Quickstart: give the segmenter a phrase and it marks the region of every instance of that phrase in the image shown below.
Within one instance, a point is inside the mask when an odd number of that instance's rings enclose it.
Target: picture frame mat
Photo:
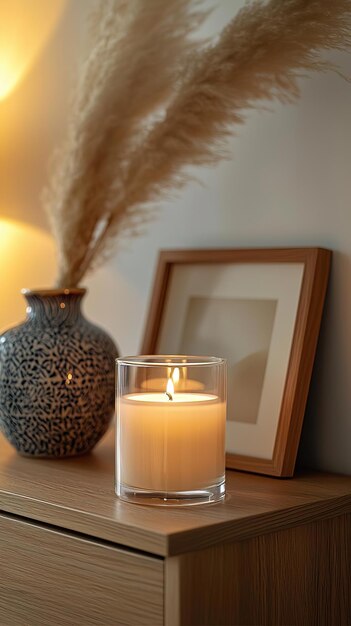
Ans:
[[[277,305],[257,419],[255,424],[227,420],[227,451],[234,454],[240,453],[249,457],[272,458],[293,337],[304,269],[303,263],[287,264],[279,263],[262,265],[253,263],[248,265],[239,263],[220,266],[203,264],[199,265],[175,266],[171,275],[157,347],[157,352],[161,353],[178,354],[190,297],[197,297],[218,299],[231,298],[246,300],[275,300]],[[240,440],[240,451],[236,445]]]

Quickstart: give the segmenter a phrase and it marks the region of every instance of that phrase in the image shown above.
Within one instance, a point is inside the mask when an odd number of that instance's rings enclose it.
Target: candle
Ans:
[[[119,496],[129,501],[149,503],[186,503],[213,502],[221,499],[224,494],[226,400],[226,365],[222,359],[199,357],[187,357],[187,368],[182,357],[130,357],[118,360],[117,408],[116,491]]]
[[[171,491],[184,491],[204,488],[218,483],[224,472],[225,420],[225,405],[216,395],[196,393],[173,393],[171,388],[172,399],[165,393],[141,393],[129,394],[121,398],[119,410],[120,414],[120,444],[123,449],[122,465],[120,469],[124,484],[141,489],[166,492]]]

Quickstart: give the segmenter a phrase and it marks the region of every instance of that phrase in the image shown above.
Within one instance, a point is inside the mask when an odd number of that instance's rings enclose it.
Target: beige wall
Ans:
[[[350,168],[351,146],[351,86],[333,74],[315,76],[301,83],[303,96],[297,106],[275,106],[273,112],[252,112],[230,146],[232,158],[215,169],[199,172],[204,185],[191,184],[173,201],[163,203],[158,221],[152,224],[143,238],[125,243],[107,266],[85,282],[91,288],[85,309],[92,318],[110,330],[118,342],[122,353],[135,353],[139,350],[158,250],[173,247],[289,246],[318,245],[335,249],[331,280],[303,436],[301,457],[306,463],[331,470],[351,473],[351,183]],[[45,221],[40,208],[40,190],[46,179],[47,162],[52,148],[64,129],[68,98],[76,59],[84,51],[84,18],[89,4],[88,0],[70,0],[66,12],[51,39],[30,72],[6,102],[0,104],[0,156],[1,162],[0,213],[45,229]],[[239,0],[221,0],[219,9],[211,18],[207,30],[213,32],[240,6]],[[47,262],[36,248],[36,273],[32,284],[51,279],[54,271],[53,261],[48,269]],[[351,74],[350,58],[336,56],[346,73]],[[0,270],[1,282],[12,261],[10,252]],[[22,286],[20,271],[13,285],[13,291]],[[6,311],[15,296],[7,292]],[[28,244],[27,256],[33,254]]]

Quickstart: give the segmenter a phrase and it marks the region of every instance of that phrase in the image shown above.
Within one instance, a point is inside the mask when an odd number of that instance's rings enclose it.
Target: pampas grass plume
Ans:
[[[82,70],[73,102],[71,119],[66,140],[57,157],[54,175],[45,195],[45,203],[57,241],[59,256],[58,286],[69,287],[78,285],[87,272],[102,263],[114,248],[116,240],[135,235],[153,215],[153,208],[171,189],[178,189],[187,182],[186,166],[214,164],[224,157],[226,140],[245,119],[246,111],[268,101],[293,102],[299,97],[299,78],[316,71],[338,70],[323,59],[323,53],[329,49],[349,50],[351,43],[351,0],[257,0],[245,5],[223,31],[215,43],[205,44],[190,37],[207,15],[198,4],[187,0],[102,0],[92,18],[92,48]]]

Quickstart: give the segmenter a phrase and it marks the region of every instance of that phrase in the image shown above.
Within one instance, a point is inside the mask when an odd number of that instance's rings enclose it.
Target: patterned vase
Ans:
[[[83,454],[91,450],[107,430],[114,412],[114,379],[115,359],[118,355],[116,347],[111,338],[102,330],[88,321],[81,312],[81,301],[85,293],[85,288],[41,291],[23,291],[28,304],[26,321],[4,333],[0,338],[0,428],[10,442],[21,454],[39,457],[64,457]]]

